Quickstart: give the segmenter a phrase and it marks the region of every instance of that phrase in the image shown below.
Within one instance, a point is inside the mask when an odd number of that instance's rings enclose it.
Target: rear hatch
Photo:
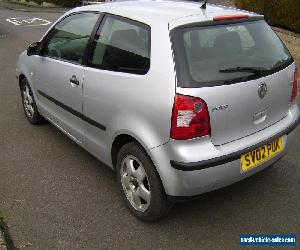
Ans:
[[[281,41],[264,20],[247,20],[222,23],[218,22],[207,24],[179,27],[171,32],[178,82],[177,93],[202,98],[206,103],[209,109],[212,142],[216,145],[221,145],[244,137],[264,129],[279,121],[285,117],[289,109],[291,93],[291,84],[293,80],[294,68],[292,57]]]

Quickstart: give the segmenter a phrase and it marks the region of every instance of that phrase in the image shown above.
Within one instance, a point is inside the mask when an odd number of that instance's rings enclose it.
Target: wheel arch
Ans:
[[[126,144],[131,142],[135,142],[138,144],[147,152],[148,151],[144,149],[146,148],[133,136],[125,133],[123,133],[116,136],[113,141],[111,149],[111,158],[113,169],[117,168],[116,167],[118,151]]]
[[[147,150],[147,146],[136,136],[131,134],[126,131],[122,131],[124,132],[115,136],[112,144],[111,151],[111,157],[112,167],[114,171],[116,169],[117,157],[118,153],[122,146],[123,146],[128,143],[133,142],[137,143],[141,148],[148,156],[152,162],[155,169],[158,174],[158,175],[163,186],[165,189],[165,187],[161,170],[156,164],[156,162],[153,158],[153,156],[150,151],[151,150]]]
[[[145,152],[150,158],[154,165],[158,173],[159,173],[159,171],[157,167],[154,163],[153,156],[151,155],[149,147],[137,136],[132,134],[127,131],[123,131],[122,133],[117,134],[114,138],[111,148],[111,158],[113,169],[115,169],[117,160],[117,157],[118,153],[122,146],[123,146],[128,143],[133,142],[137,143]]]
[[[153,156],[147,148],[145,144],[143,144],[141,140],[137,139],[137,137],[128,133],[124,132],[119,134],[114,138],[111,149],[111,156],[112,166],[114,171],[116,170],[117,156],[120,149],[126,144],[132,142],[134,142],[139,145],[144,152],[145,152],[152,162],[155,169],[159,177],[161,183],[164,189],[164,192],[166,192],[164,182],[161,173],[160,169],[156,164],[153,158]]]
[[[18,77],[20,90],[22,86],[21,85],[23,80],[26,79],[27,79],[25,75],[24,74],[20,74]]]

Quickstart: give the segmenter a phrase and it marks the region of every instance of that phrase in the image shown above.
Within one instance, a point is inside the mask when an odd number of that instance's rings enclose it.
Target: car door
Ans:
[[[136,106],[136,102],[143,98],[139,93],[139,89],[142,89],[141,82],[148,83],[149,79],[147,75],[150,65],[150,27],[142,23],[118,16],[106,14],[96,35],[92,45],[88,61],[88,66],[85,70],[85,74],[83,94],[83,114],[93,122],[85,123],[84,127],[86,139],[86,146],[89,151],[106,163],[110,163],[110,142],[116,123],[116,119],[120,119],[125,113],[133,109],[129,106]]]
[[[100,16],[100,13],[88,12],[80,12],[68,16],[64,18],[53,27],[43,40],[40,56],[36,57],[36,67],[34,81],[38,96],[38,103],[42,113],[71,138],[80,144],[83,139],[82,101],[82,93],[84,73],[83,58],[92,32]]]

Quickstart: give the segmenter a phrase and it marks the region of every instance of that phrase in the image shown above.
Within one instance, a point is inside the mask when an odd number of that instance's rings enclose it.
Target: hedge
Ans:
[[[82,0],[27,0],[25,1],[29,1],[27,2],[32,1],[40,5],[44,2],[52,3],[59,6],[71,7],[80,6],[82,2]]]
[[[251,11],[265,15],[266,20],[272,25],[284,28],[300,33],[300,0],[235,0],[235,5],[239,8]]]
[[[49,2],[54,3],[54,4],[63,6],[68,7],[72,7],[81,5],[82,1],[83,0],[47,0],[47,2]]]

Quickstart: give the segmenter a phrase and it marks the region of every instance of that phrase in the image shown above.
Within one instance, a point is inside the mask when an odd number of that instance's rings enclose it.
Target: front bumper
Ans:
[[[173,197],[187,197],[194,196],[226,186],[246,178],[260,171],[273,164],[285,154],[292,143],[295,136],[293,131],[299,123],[299,109],[297,105],[293,105],[285,118],[272,126],[254,134],[231,143],[216,147],[211,142],[209,137],[188,141],[172,141],[151,151],[153,161],[157,168],[163,183],[167,195]],[[255,168],[245,173],[241,173],[240,164],[240,159],[241,155],[263,145],[279,137],[283,137],[284,151]]]

